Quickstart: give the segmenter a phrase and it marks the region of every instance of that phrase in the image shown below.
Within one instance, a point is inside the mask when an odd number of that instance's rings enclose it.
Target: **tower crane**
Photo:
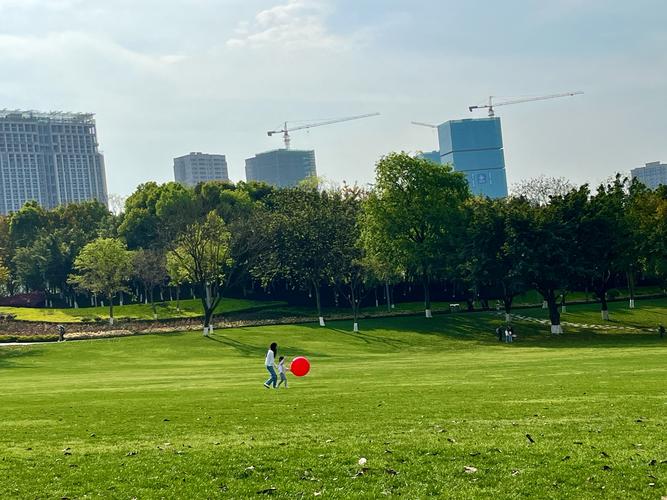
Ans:
[[[428,128],[437,129],[438,127],[438,126],[433,124],[422,122],[412,121],[411,124],[419,126],[428,127]]]
[[[288,122],[284,122],[283,128],[279,130],[272,130],[267,132],[268,136],[272,136],[275,134],[282,134],[285,147],[285,149],[289,149],[291,140],[290,133],[295,131],[333,124],[381,115],[377,112],[368,114],[354,116],[328,120],[315,123],[308,124],[292,127],[288,127]]]
[[[582,90],[573,92],[561,93],[541,96],[537,96],[513,99],[505,101],[494,102],[495,96],[489,96],[488,100],[488,104],[469,106],[469,111],[471,112],[476,109],[488,109],[488,117],[495,117],[494,109],[495,107],[535,101],[579,95],[583,94]]]

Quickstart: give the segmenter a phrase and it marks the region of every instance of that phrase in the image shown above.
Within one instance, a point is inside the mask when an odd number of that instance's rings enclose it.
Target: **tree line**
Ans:
[[[559,304],[574,290],[591,290],[600,302],[602,318],[608,319],[608,291],[623,280],[630,290],[630,307],[634,307],[634,284],[638,276],[649,276],[664,283],[667,278],[667,188],[652,189],[618,176],[592,190],[588,185],[576,187],[562,181],[525,183],[516,195],[496,200],[471,195],[464,175],[438,164],[403,153],[391,153],[377,162],[375,183],[367,189],[349,185],[323,190],[314,179],[294,188],[277,189],[261,183],[204,182],[192,189],[175,183],[141,185],[125,202],[125,210],[117,216],[95,201],[73,204],[47,211],[32,201],[0,221],[0,284],[6,295],[45,290],[48,300],[74,307],[84,303],[108,304],[112,323],[114,303],[141,300],[152,303],[155,315],[155,292],[178,299],[185,290],[202,301],[205,335],[212,329],[212,316],[221,299],[234,290],[270,290],[278,297],[284,291],[301,290],[311,295],[321,325],[325,325],[322,290],[333,290],[337,299],[348,304],[353,317],[353,330],[359,330],[359,311],[369,295],[382,290],[389,303],[391,287],[408,284],[422,287],[425,317],[431,317],[431,293],[445,286],[487,307],[490,300],[500,301],[509,321],[514,298],[528,290],[537,290],[549,311],[552,333],[561,333]]]

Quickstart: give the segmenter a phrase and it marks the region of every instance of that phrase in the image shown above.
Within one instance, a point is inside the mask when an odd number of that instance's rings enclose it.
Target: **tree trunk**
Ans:
[[[635,291],[634,274],[631,270],[626,273],[627,279],[630,298],[629,303],[629,309],[635,309]]]
[[[561,314],[567,312],[566,305],[565,295],[564,292],[561,296]]]
[[[504,295],[503,298],[503,302],[505,313],[505,322],[509,324],[511,321],[511,308],[513,300],[513,296],[509,295]]]
[[[558,309],[558,305],[553,290],[549,290],[547,293],[545,298],[546,300],[549,312],[549,316],[551,325],[551,334],[559,334],[563,333],[562,327],[560,323],[560,313]]]
[[[312,282],[314,290],[316,300],[316,304],[319,322],[319,326],[324,327],[325,323],[321,308],[321,304],[319,284],[317,283],[313,280]]]
[[[156,305],[154,299],[154,289],[152,286],[150,289],[150,297],[151,307],[153,312],[153,316],[154,320],[157,320],[158,315],[157,314]]]
[[[425,318],[432,318],[431,302],[430,293],[430,277],[427,272],[423,276],[422,282],[424,290]]]
[[[180,286],[176,288],[176,304],[177,312],[180,312]]]
[[[114,324],[113,307],[113,298],[112,294],[108,294],[109,302],[109,316],[110,316],[109,320],[109,324],[112,325]]]
[[[351,285],[350,287],[353,316],[353,332],[357,333],[359,331],[358,326],[358,310],[359,304],[357,303],[357,299],[355,291],[355,286]]]
[[[211,330],[211,320],[213,313],[212,301],[210,283],[202,283],[203,293],[201,298],[204,311],[204,320],[203,335],[208,337]]]
[[[390,287],[388,282],[385,282],[385,293],[386,297],[387,311],[390,312],[392,308],[391,304],[390,291]]]
[[[602,320],[608,321],[609,319],[608,303],[607,302],[606,293],[604,292],[600,294],[601,306],[601,316]]]

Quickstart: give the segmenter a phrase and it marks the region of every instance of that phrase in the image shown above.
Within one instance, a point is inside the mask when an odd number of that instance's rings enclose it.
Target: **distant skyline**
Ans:
[[[667,3],[660,1],[555,0],[550,2],[525,0],[456,2],[445,0],[77,0],[0,0],[0,108],[95,112],[100,144],[105,156],[109,192],[128,195],[143,181],[173,181],[173,158],[195,151],[226,154],[231,180],[244,179],[245,158],[282,146],[281,137],[265,135],[286,120],[294,123],[380,111],[382,116],[293,133],[292,148],[316,150],[318,174],[334,181],[371,183],[374,165],[380,156],[395,150],[428,151],[438,148],[435,131],[409,124],[412,120],[434,123],[463,118],[485,116],[485,112],[469,113],[467,106],[483,102],[489,95],[512,97],[582,90],[582,96],[508,106],[495,110],[502,121],[508,184],[543,174],[567,177],[576,183],[595,182],[651,161],[667,162],[667,51]]]

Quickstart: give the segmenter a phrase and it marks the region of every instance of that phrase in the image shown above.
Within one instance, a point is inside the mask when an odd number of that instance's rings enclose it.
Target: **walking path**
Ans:
[[[658,329],[650,328],[640,328],[623,325],[614,325],[592,324],[570,322],[562,320],[561,325],[566,326],[571,326],[576,328],[580,328],[598,330],[620,331],[633,333],[648,332],[656,332]],[[511,314],[512,317],[520,320],[532,322],[546,325],[550,325],[550,320],[515,314]],[[497,313],[500,315],[504,315],[504,313]]]

